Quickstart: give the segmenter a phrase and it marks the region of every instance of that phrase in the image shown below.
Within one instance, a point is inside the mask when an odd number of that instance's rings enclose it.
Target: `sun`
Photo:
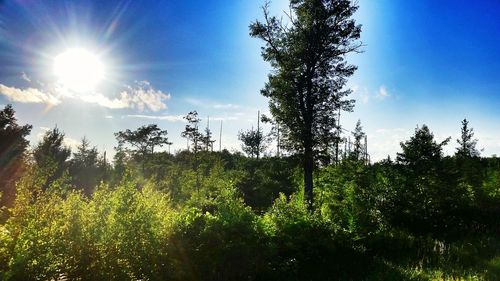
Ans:
[[[94,90],[97,85],[104,77],[104,66],[97,55],[83,48],[73,48],[65,51],[56,56],[54,60],[54,73],[61,85],[66,88],[78,92],[88,92]]]

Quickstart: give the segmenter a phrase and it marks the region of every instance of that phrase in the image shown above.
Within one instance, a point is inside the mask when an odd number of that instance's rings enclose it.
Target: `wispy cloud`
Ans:
[[[56,105],[62,102],[60,99],[54,95],[50,93],[41,91],[41,90],[34,88],[28,88],[22,89],[13,87],[9,87],[2,84],[0,84],[0,94],[4,95],[10,100],[15,102],[26,103],[41,103],[51,105]]]
[[[377,98],[381,100],[385,99],[386,98],[390,97],[390,95],[385,86],[380,86],[378,91],[376,97]]]
[[[213,121],[228,121],[239,120],[240,118],[236,116],[229,116],[225,117],[210,117],[210,120]]]
[[[368,103],[370,99],[370,94],[367,88],[365,87],[361,88],[359,85],[355,85],[351,87],[351,89],[353,93],[353,98],[359,101],[364,104]]]
[[[225,103],[216,103],[208,101],[201,100],[196,98],[186,98],[185,101],[190,104],[196,106],[205,108],[220,109],[240,109],[241,107],[240,105],[229,103],[223,104]]]
[[[367,87],[361,87],[358,85],[352,85],[351,89],[353,93],[353,98],[362,103],[363,104],[367,104],[372,98],[376,98],[378,100],[383,100],[390,97],[391,95],[387,89],[384,85],[380,86],[378,90],[376,91],[369,90]]]
[[[30,83],[31,83],[31,80],[29,76],[24,72],[22,72],[21,75],[21,79]]]
[[[214,104],[211,106],[215,109],[239,109],[240,107],[241,106],[234,104],[230,104],[230,103],[228,104]]]
[[[182,115],[126,115],[126,117],[131,118],[147,119],[156,120],[162,120],[172,122],[185,122],[184,116]]]

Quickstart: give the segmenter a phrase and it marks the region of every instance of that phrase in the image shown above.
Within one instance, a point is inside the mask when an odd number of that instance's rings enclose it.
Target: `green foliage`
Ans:
[[[298,186],[296,177],[297,171],[296,164],[291,159],[269,158],[262,160],[248,159],[241,162],[241,167],[237,168],[236,186],[241,192],[246,204],[252,207],[254,211],[261,213],[268,209],[273,203],[280,193],[282,193],[288,196],[298,190]]]
[[[402,150],[395,163],[388,159],[371,165],[353,157],[331,166],[322,166],[314,175],[316,189],[313,208],[304,200],[298,173],[300,156],[252,159],[237,153],[207,151],[151,152],[145,160],[119,150],[112,169],[84,139],[66,170],[65,157],[52,157],[63,154],[62,133],[57,131],[38,147],[45,165],[29,164],[17,184],[16,197],[12,207],[4,210],[8,219],[0,225],[0,280],[457,280],[498,280],[500,247],[497,236],[500,225],[500,161],[496,158],[443,156],[442,147],[446,142],[437,143],[428,128],[424,126],[415,130],[415,135],[402,144]],[[112,173],[109,181],[100,172]]]
[[[478,139],[474,139],[474,134],[473,129],[469,127],[469,123],[467,119],[462,120],[461,136],[460,139],[456,139],[459,146],[457,149],[456,154],[458,157],[465,158],[478,157],[480,153],[476,148],[477,143]]]
[[[256,157],[258,159],[261,154],[265,151],[267,140],[261,129],[259,128],[256,130],[252,129],[245,131],[240,131],[238,134],[238,138],[242,143],[242,149],[246,154],[252,158]]]
[[[47,167],[53,167],[54,169],[51,175],[43,186],[43,188],[47,188],[54,181],[61,177],[68,167],[68,160],[71,155],[71,149],[64,144],[64,140],[65,134],[56,127],[45,133],[42,139],[33,150],[33,157],[37,166],[43,169]]]

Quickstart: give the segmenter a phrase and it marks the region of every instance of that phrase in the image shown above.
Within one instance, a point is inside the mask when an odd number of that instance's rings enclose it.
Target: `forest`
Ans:
[[[482,156],[472,125],[467,119],[456,125],[457,139],[437,139],[428,125],[416,126],[412,137],[401,141],[398,155],[376,162],[370,160],[364,130],[359,120],[352,132],[345,133],[338,120],[339,112],[354,110],[355,100],[348,98],[352,91],[344,87],[357,68],[347,62],[348,57],[362,52],[361,28],[352,17],[359,7],[353,1],[293,0],[287,24],[263,7],[263,20],[250,23],[250,35],[263,44],[262,57],[272,68],[260,94],[269,99],[270,116],[260,115],[258,122],[265,123],[267,130],[260,126],[239,132],[241,151],[214,148],[214,133],[202,125],[197,110],[184,115],[185,128],[181,135],[188,143],[186,149],[171,151],[168,129],[156,123],[114,132],[116,143],[111,157],[84,138],[75,149],[66,146],[64,128],[55,127],[46,131],[37,144],[27,141],[33,126],[17,121],[15,106],[7,105],[0,110],[0,280],[481,280],[500,280],[500,158]],[[457,146],[453,154],[444,154],[444,146]]]

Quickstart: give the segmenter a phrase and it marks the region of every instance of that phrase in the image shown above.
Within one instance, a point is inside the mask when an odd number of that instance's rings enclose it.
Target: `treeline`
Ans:
[[[12,107],[7,105],[0,113],[2,210],[3,222],[0,227],[0,268],[2,280],[358,280],[423,280],[465,278],[471,280],[498,280],[500,265],[500,242],[498,238],[500,222],[500,159],[480,157],[470,124],[464,120],[455,156],[443,156],[443,148],[451,140],[437,141],[427,126],[418,127],[410,139],[401,143],[401,151],[394,160],[388,159],[372,164],[367,163],[355,149],[340,162],[324,165],[318,160],[314,176],[315,196],[312,211],[304,199],[300,154],[278,157],[248,157],[241,154],[196,147],[198,141],[191,141],[190,149],[173,154],[155,149],[159,141],[168,146],[164,132],[154,125],[116,133],[118,147],[112,163],[85,139],[73,153],[63,144],[64,134],[56,128],[48,132],[30,152],[26,138],[32,127],[17,124]],[[154,137],[137,138],[147,127]]]

